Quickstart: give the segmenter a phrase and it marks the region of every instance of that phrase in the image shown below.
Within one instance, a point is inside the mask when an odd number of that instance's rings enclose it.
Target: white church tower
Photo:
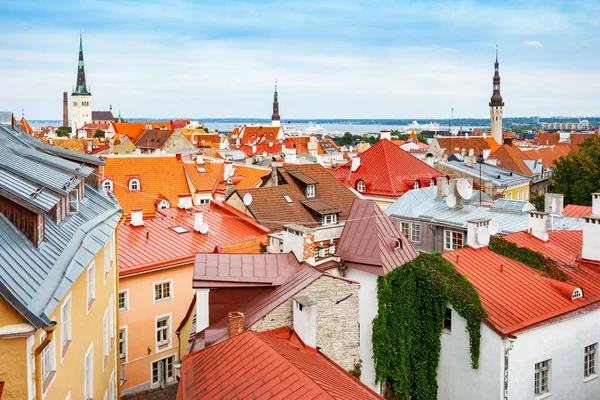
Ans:
[[[92,95],[88,90],[85,77],[82,38],[80,34],[80,42],[78,68],[77,79],[77,84],[71,96],[72,102],[71,125],[72,126],[71,137],[76,137],[77,133],[77,130],[84,126],[84,125],[92,122]]]
[[[491,134],[497,143],[502,144],[503,140],[502,122],[504,102],[500,93],[500,81],[498,57],[498,48],[496,45],[496,52],[495,73],[493,79],[493,94],[490,103],[489,102],[491,119]]]

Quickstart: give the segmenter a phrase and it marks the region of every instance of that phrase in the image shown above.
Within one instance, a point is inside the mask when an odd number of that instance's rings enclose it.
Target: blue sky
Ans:
[[[95,110],[120,109],[125,117],[270,117],[273,81],[279,80],[281,118],[298,118],[448,118],[452,106],[456,117],[487,117],[491,93],[495,43],[500,47],[500,68],[506,116],[599,115],[600,91],[599,53],[600,1],[353,1],[349,0],[293,1],[133,1],[129,0],[77,1],[34,1],[0,0],[0,109],[19,113],[22,107],[29,119],[61,119],[62,91],[71,91],[75,83],[79,34],[83,32],[86,71]]]

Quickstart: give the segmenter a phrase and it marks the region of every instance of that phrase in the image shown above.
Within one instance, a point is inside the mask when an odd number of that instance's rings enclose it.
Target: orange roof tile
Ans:
[[[196,193],[201,192],[217,192],[224,193],[227,181],[224,178],[224,167],[225,163],[214,163],[206,162],[202,164],[188,163],[184,164],[186,174],[191,181]],[[232,180],[237,189],[247,189],[261,186],[263,179],[271,173],[270,169],[261,168],[249,166],[233,165],[234,174]],[[200,172],[199,168],[204,169],[205,172]]]
[[[281,128],[276,126],[264,126],[260,125],[256,126],[247,126],[242,127],[240,134],[240,140],[244,143],[253,143],[257,140],[261,139],[268,140],[277,140]]]
[[[190,193],[185,174],[182,161],[174,155],[150,156],[137,156],[123,156],[105,157],[104,178],[113,181],[113,192],[126,214],[130,213],[132,208],[142,208],[145,216],[153,216],[156,212],[154,201],[160,194],[170,201],[172,207],[176,207],[178,203],[178,195]],[[140,179],[141,191],[129,191],[129,181],[134,178]]]
[[[455,153],[460,152],[464,148],[468,154],[470,149],[473,149],[475,156],[481,155],[484,149],[489,149],[493,152],[498,149],[501,145],[497,143],[491,135],[489,136],[468,136],[470,137],[462,136],[436,136],[433,140],[437,140],[440,146],[445,149],[448,156]]]
[[[558,267],[569,277],[565,283],[548,278],[540,272],[526,265],[495,253],[487,248],[475,249],[469,247],[442,254],[446,259],[475,286],[491,323],[504,334],[516,333],[592,304],[597,304],[600,299],[600,272],[596,266],[580,261],[582,231],[550,231],[550,241],[544,242],[525,232],[519,232],[504,236],[504,239],[515,243],[519,246],[532,249],[558,262]],[[584,293],[583,298],[572,300],[570,296],[565,295],[565,288],[570,288],[571,292],[577,287],[582,288]]]
[[[526,164],[524,160],[531,159],[520,148],[506,144],[504,144],[494,151],[489,158],[497,160],[499,167],[527,176],[531,176],[533,173],[529,167]]]
[[[537,142],[538,145],[551,145],[553,146],[558,144],[560,137],[560,135],[556,133],[544,133],[540,132],[538,135]]]
[[[111,123],[114,129],[116,134],[124,134],[128,136],[135,142],[147,128],[148,124],[154,129],[173,129],[171,124],[168,120],[167,122],[115,122]]]
[[[578,218],[591,215],[592,211],[592,207],[590,206],[584,206],[572,204],[571,204],[564,206],[563,212],[564,216],[569,217]]]
[[[23,118],[19,121],[19,125],[22,127],[23,131],[29,134],[33,134],[33,129],[24,117],[21,117]]]
[[[182,377],[177,396],[183,400],[202,398],[207,400],[229,398],[249,399],[254,398],[290,399],[329,399],[344,400],[383,399],[319,351],[304,344],[298,335],[287,326],[275,330],[259,333],[248,331],[220,343],[187,355],[183,358]]]

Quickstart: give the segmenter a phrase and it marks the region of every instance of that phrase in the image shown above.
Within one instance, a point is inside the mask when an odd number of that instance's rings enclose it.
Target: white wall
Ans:
[[[483,400],[500,399],[503,382],[503,362],[504,354],[502,341],[500,337],[486,325],[482,323],[481,328],[481,340],[479,364],[479,368],[475,370],[471,368],[471,357],[469,343],[469,335],[466,329],[466,320],[458,315],[456,311],[452,310],[452,328],[450,333],[442,332],[441,337],[440,361],[438,367],[438,399],[450,400],[479,399]]]
[[[301,261],[304,260],[304,241],[305,239],[303,235],[299,236],[284,229],[283,234],[283,252],[286,253],[292,251],[297,258]]]
[[[534,399],[534,385],[535,363],[552,358],[551,369],[551,387],[552,399],[566,399],[589,400],[600,398],[600,382],[598,378],[584,382],[584,347],[594,343],[600,342],[600,308],[571,319],[548,325],[517,335],[513,350],[510,354],[509,371],[509,400]]]

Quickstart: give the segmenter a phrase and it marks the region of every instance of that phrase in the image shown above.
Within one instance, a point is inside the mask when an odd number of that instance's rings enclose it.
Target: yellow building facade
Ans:
[[[505,199],[514,200],[529,201],[530,197],[530,182],[525,182],[519,185],[509,186],[502,192]]]

